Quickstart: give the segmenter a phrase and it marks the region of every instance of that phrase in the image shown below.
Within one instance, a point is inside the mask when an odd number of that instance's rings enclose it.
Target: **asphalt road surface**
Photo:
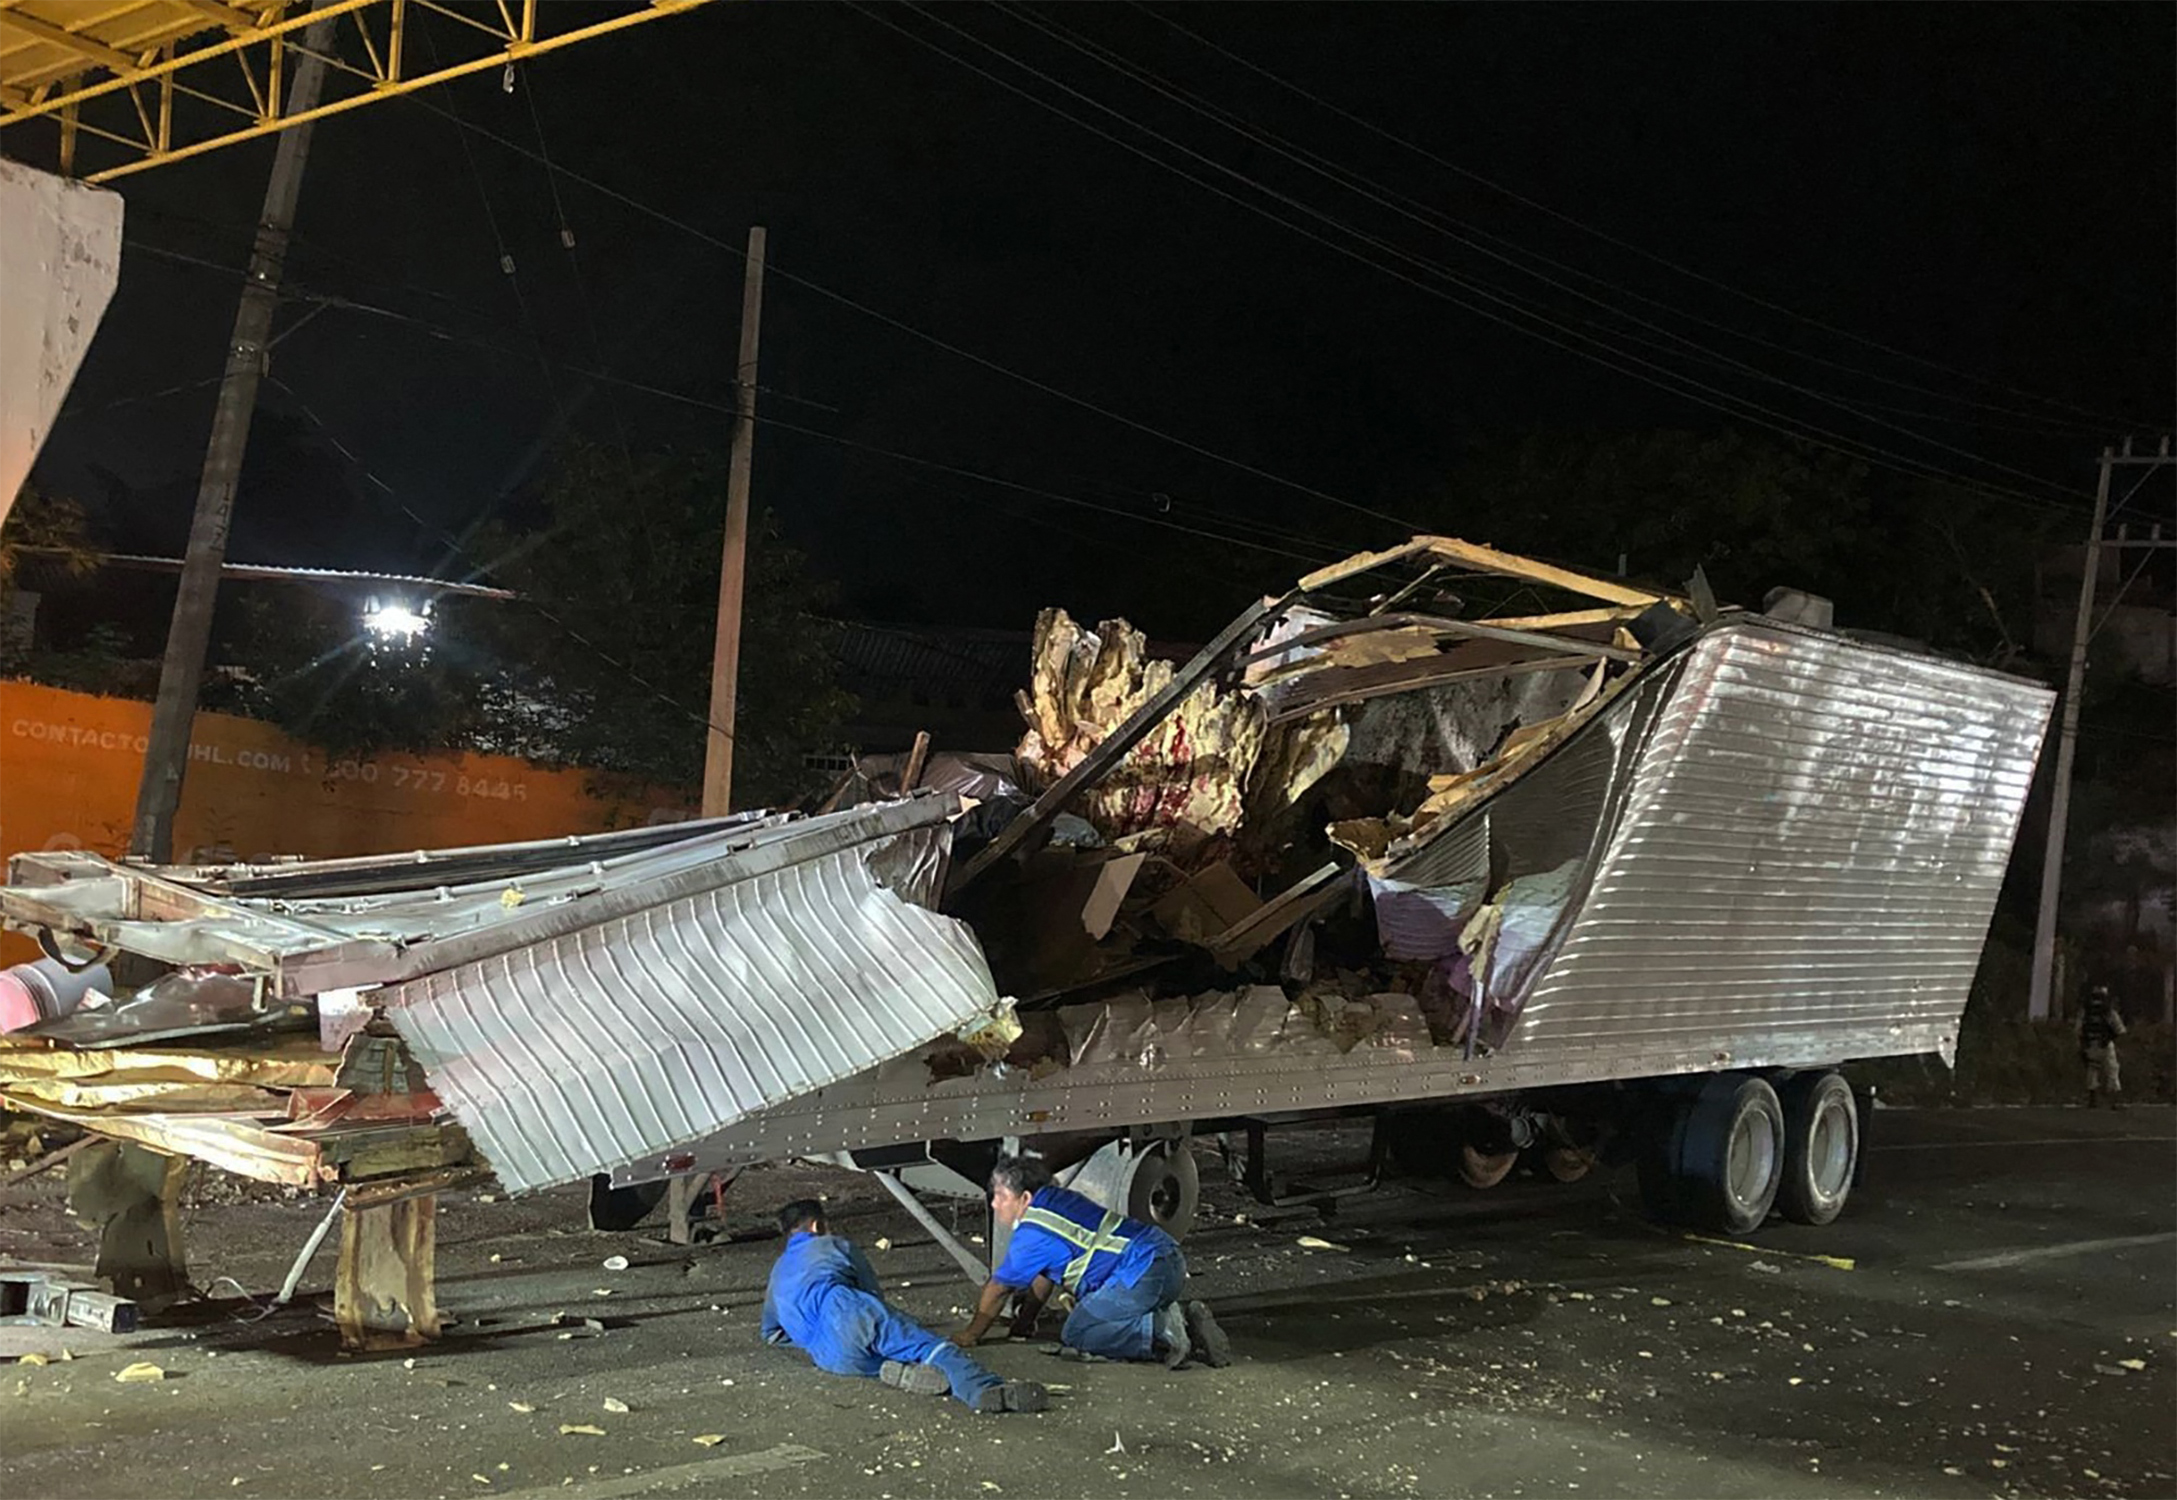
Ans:
[[[1236,1341],[1241,1362],[1223,1371],[1072,1364],[1021,1343],[981,1351],[999,1372],[1056,1383],[1049,1414],[978,1419],[953,1403],[824,1375],[756,1338],[770,1243],[675,1248],[643,1235],[593,1235],[569,1194],[508,1203],[450,1194],[440,1217],[441,1304],[457,1318],[446,1340],[414,1356],[341,1357],[319,1297],[253,1322],[234,1287],[190,1322],[0,1372],[0,1437],[8,1494],[27,1496],[843,1496],[861,1500],[988,1496],[1925,1495],[2177,1495],[2177,1143],[2167,1108],[2115,1114],[2062,1110],[1885,1111],[1877,1115],[1870,1174],[1843,1221],[1823,1231],[1772,1223],[1747,1247],[1691,1238],[1640,1221],[1626,1180],[1507,1184],[1488,1193],[1410,1181],[1342,1201],[1335,1216],[1252,1204],[1222,1178],[1205,1147],[1206,1210],[1188,1245],[1196,1282]],[[751,1215],[812,1186],[830,1194],[840,1230],[864,1242],[897,1303],[939,1328],[953,1327],[970,1291],[941,1251],[861,1178],[772,1168],[743,1178],[734,1206]],[[192,1210],[192,1271],[273,1288],[323,1204],[275,1198]],[[43,1180],[0,1193],[0,1255],[85,1261],[89,1241]],[[1359,1152],[1361,1137],[1311,1131],[1285,1148],[1301,1162]],[[160,1364],[164,1380],[120,1385],[113,1375],[137,1359]],[[329,1253],[304,1285],[323,1290]]]

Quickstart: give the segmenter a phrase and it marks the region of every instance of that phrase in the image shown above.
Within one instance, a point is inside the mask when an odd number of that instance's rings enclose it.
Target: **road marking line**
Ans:
[[[781,1469],[825,1458],[824,1452],[786,1443],[772,1448],[571,1485],[542,1487],[502,1493],[501,1500],[608,1500]]]
[[[2056,1245],[2029,1247],[1985,1256],[1937,1264],[1934,1269],[1941,1271],[2000,1269],[2033,1262],[2101,1251],[2177,1240],[2177,1232],[2166,1231],[2151,1234],[2070,1242]]]
[[[1767,1256],[1771,1255],[1815,1262],[1835,1269],[1851,1271],[1856,1269],[1856,1261],[1851,1258],[1809,1253],[1785,1251],[1772,1247],[1732,1241],[1686,1232],[1682,1237],[1687,1241],[1737,1250],[1748,1253]]]
[[[2089,1146],[2113,1143],[2149,1143],[2172,1144],[2177,1138],[2147,1135],[2125,1135],[2121,1136],[2090,1136],[2020,1140],[1992,1139],[1961,1141],[1909,1143],[1876,1143],[1867,1148],[1873,1152],[1949,1149],[2075,1146]]]

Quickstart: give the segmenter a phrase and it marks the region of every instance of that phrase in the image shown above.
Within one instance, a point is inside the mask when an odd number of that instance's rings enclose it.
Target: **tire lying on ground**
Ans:
[[[1860,1137],[1858,1110],[1848,1083],[1841,1074],[1832,1071],[1800,1075],[1786,1082],[1781,1091],[1785,1146],[1777,1208],[1787,1218],[1804,1225],[1827,1225],[1840,1214],[1849,1195],[1858,1164]]]

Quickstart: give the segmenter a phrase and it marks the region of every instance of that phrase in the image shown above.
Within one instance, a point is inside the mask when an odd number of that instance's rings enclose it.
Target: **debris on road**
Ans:
[[[113,1379],[120,1383],[149,1383],[164,1380],[167,1372],[155,1362],[133,1362],[114,1374]]]

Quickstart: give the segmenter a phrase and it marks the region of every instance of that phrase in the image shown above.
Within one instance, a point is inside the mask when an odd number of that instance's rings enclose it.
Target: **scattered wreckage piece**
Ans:
[[[127,1000],[92,992],[74,1013],[0,1041],[0,1100],[93,1130],[161,1162],[192,1156],[264,1181],[347,1187],[335,1303],[344,1338],[372,1346],[435,1336],[429,1281],[436,1191],[491,1169],[515,1192],[577,1179],[730,1124],[737,1117],[951,1032],[1001,1051],[1014,1033],[971,933],[934,911],[959,798],[932,793],[808,820],[758,814],[660,832],[514,846],[502,868],[487,850],[211,870],[148,870],[80,854],[19,857],[0,896],[0,915],[72,963],[108,958],[151,989],[182,974],[296,1001],[215,1016],[177,1037],[168,1014],[130,1036]],[[174,1194],[165,1183],[127,1211],[166,1212]],[[100,1022],[96,1038],[68,1039],[89,1018]],[[399,883],[401,869],[422,870],[420,886]],[[315,1033],[292,1030],[315,1006]]]
[[[130,1333],[138,1327],[140,1310],[134,1301],[105,1292],[99,1286],[48,1270],[0,1268],[0,1327],[33,1325],[84,1328],[109,1333]]]

